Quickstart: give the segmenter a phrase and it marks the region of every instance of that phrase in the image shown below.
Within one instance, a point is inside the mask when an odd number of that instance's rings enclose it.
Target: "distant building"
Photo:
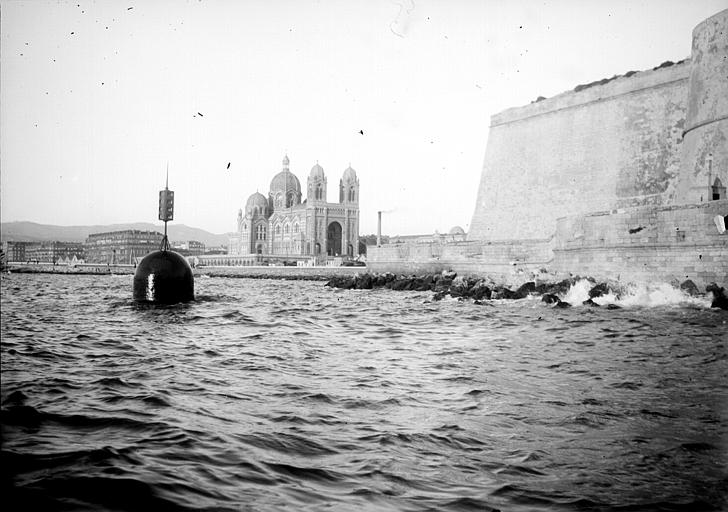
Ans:
[[[90,234],[86,240],[85,245],[86,260],[88,263],[131,264],[135,262],[136,258],[140,258],[155,250],[159,250],[163,236],[162,233],[154,231],[124,230],[120,231]]]
[[[238,213],[236,234],[230,238],[230,255],[261,255],[273,260],[304,260],[313,257],[356,257],[359,253],[358,239],[359,219],[359,181],[355,171],[350,166],[345,170],[339,182],[338,202],[332,203],[327,201],[327,179],[323,169],[318,163],[311,169],[307,182],[307,199],[302,199],[302,189],[299,180],[289,169],[289,160],[287,156],[283,160],[282,171],[273,177],[267,197],[257,191],[247,199],[244,210],[240,209]]]
[[[454,226],[447,234],[443,234],[436,231],[432,234],[424,235],[398,235],[390,237],[388,243],[396,244],[407,243],[441,243],[460,242],[465,240],[467,235],[461,226]]]
[[[20,262],[34,261],[32,262],[54,263],[64,260],[72,259],[74,256],[78,260],[84,259],[84,244],[80,242],[47,241],[39,242],[13,241],[8,241],[3,243],[3,249],[6,255],[7,261]]]
[[[3,249],[6,255],[7,261],[16,262],[22,262],[29,261],[29,259],[26,255],[27,251],[41,245],[39,242],[17,241],[7,241],[3,243]]]
[[[219,246],[216,246],[208,247],[205,249],[203,254],[210,255],[223,255],[228,253],[228,247],[223,245]]]
[[[172,242],[172,249],[177,252],[184,256],[197,256],[205,254],[205,244],[201,242],[192,240],[190,241],[180,241]]]
[[[62,259],[66,260],[75,256],[78,259],[84,259],[84,244],[81,242],[70,242],[50,241],[48,242],[41,242],[33,246],[26,248],[26,260],[40,262],[55,263]]]

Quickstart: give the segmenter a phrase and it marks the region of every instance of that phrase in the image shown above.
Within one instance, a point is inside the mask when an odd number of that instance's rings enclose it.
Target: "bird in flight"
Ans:
[[[227,167],[227,169],[229,169],[231,165],[231,162],[228,162]]]

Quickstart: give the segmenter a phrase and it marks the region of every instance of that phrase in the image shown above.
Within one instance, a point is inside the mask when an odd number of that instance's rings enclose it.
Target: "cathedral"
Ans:
[[[327,202],[327,179],[323,168],[317,163],[312,168],[307,179],[307,199],[302,199],[302,190],[299,180],[289,169],[289,160],[287,156],[282,161],[282,170],[273,177],[267,197],[257,191],[248,198],[244,209],[239,210],[237,220],[237,232],[230,240],[229,255],[260,255],[282,260],[305,260],[315,257],[358,257],[359,208],[359,181],[355,171],[350,166],[345,170],[339,182],[339,200],[335,203]]]

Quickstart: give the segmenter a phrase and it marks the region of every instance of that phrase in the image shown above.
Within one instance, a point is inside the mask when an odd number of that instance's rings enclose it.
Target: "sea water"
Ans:
[[[329,289],[320,282],[197,277],[195,302],[173,306],[141,306],[132,302],[132,276],[88,276],[12,274],[2,276],[2,501],[4,510],[497,510],[720,510],[728,507],[728,312],[711,309],[707,299],[691,299],[671,289],[637,290],[630,297],[600,299],[622,305],[621,309],[578,307],[557,310],[535,298],[516,301],[431,301],[432,293]],[[578,283],[566,296],[579,305],[583,294]]]

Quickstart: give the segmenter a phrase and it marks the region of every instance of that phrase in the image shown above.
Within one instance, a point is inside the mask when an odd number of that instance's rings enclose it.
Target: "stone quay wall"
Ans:
[[[690,279],[702,288],[713,281],[728,288],[728,232],[720,233],[714,221],[714,217],[728,215],[728,199],[693,205],[630,208],[558,219],[553,249],[554,257],[551,269],[558,274],[569,273],[585,274],[595,278],[639,282],[661,282],[674,283]]]
[[[532,275],[548,267],[554,259],[550,239],[540,240],[476,241],[441,243],[434,242],[424,243],[415,243],[387,244],[380,247],[371,246],[367,248],[367,267],[370,272],[390,272],[398,274],[425,274],[452,270],[461,275],[472,276],[487,276],[501,283],[523,283]]]

